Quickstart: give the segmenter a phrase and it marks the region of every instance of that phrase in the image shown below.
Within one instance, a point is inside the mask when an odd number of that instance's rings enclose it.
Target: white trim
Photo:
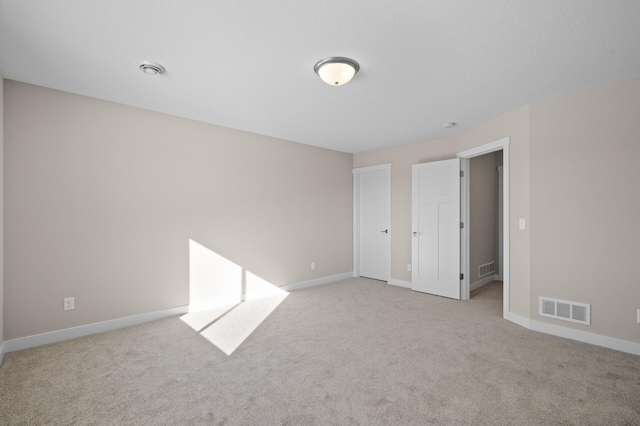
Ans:
[[[507,137],[467,150],[457,153],[458,158],[468,159],[489,153],[501,150],[503,151],[503,240],[504,244],[503,249],[503,266],[502,270],[503,276],[503,318],[508,319],[510,315],[510,157],[509,153],[510,137]],[[464,226],[463,233],[467,235],[462,238],[467,238],[466,255],[466,264],[461,265],[461,269],[468,273],[469,265],[468,266],[469,254],[468,235],[469,227]]]
[[[359,277],[359,237],[358,233],[359,225],[359,174],[355,171],[358,169],[353,169],[352,172],[353,176],[352,180],[353,208],[352,206],[353,214],[353,222],[352,226],[353,240],[352,244],[353,256],[353,277]]]
[[[14,339],[8,340],[0,344],[0,364],[5,353],[16,351],[71,339],[118,329],[141,324],[148,322],[188,313],[190,310],[188,305],[174,308],[111,320],[60,330]],[[353,276],[353,272],[348,272],[335,275],[289,285],[280,287],[280,289],[287,291],[291,291],[350,278]]]
[[[302,289],[318,285],[330,283],[354,277],[353,272],[347,272],[345,273],[339,274],[320,278],[302,282],[287,285],[279,287],[280,289],[288,292]]]
[[[471,291],[475,290],[492,282],[498,280],[498,278],[497,274],[492,274],[472,283],[470,286],[470,291]]]
[[[461,254],[460,261],[460,267],[463,278],[461,281],[461,287],[460,300],[469,300],[472,289],[470,283],[470,230],[471,226],[470,213],[470,166],[468,158],[461,158],[460,165],[463,176],[461,182],[460,204],[461,216],[460,220],[464,223],[464,227],[461,232],[460,245]]]
[[[370,172],[384,170],[391,170],[392,163],[384,163],[384,164],[369,166],[356,168],[352,169],[352,174],[357,174],[366,172]]]
[[[640,343],[625,340],[602,335],[558,325],[528,319],[510,312],[506,319],[516,324],[533,331],[551,335],[603,347],[635,355],[640,355]]]
[[[188,305],[188,309],[189,313],[197,312],[199,311],[211,309],[222,306],[227,306],[237,304],[244,300],[246,294],[242,293],[239,301],[237,297],[220,298],[213,300],[208,300],[200,302],[194,303]]]
[[[499,207],[498,211],[499,221],[499,225],[504,225],[504,216],[503,218],[504,210],[504,192],[503,188],[504,184],[503,175],[503,166],[501,165],[497,167],[498,177],[498,191]],[[496,272],[498,280],[502,281],[503,279],[504,248],[504,238],[501,236],[504,231],[504,226],[499,226],[498,251],[498,268]]]
[[[386,282],[391,278],[391,249],[392,237],[391,214],[391,173],[392,163],[386,163],[382,164],[357,168],[352,169],[353,179],[353,266],[353,272],[352,277],[359,277],[359,226],[359,175],[362,173],[388,170],[388,185],[389,191],[388,195],[389,215],[389,235],[390,241],[387,256],[387,273]]]
[[[530,325],[531,321],[530,319],[516,314],[512,312],[511,312],[506,316],[503,318],[507,320],[527,329],[531,329]]]
[[[502,149],[510,144],[510,137],[505,137],[500,139],[493,142],[488,143],[457,153],[457,157],[462,158],[471,158],[483,155],[489,153],[501,150]]]
[[[503,264],[502,268],[503,294],[503,317],[510,312],[510,149],[509,147],[510,139],[507,139],[503,146],[503,168],[502,172],[503,192],[503,242]]]
[[[395,286],[411,289],[412,284],[410,281],[406,281],[392,278],[388,282],[388,284]]]
[[[111,320],[60,330],[29,336],[5,341],[3,345],[5,352],[11,352],[62,341],[85,336],[118,329],[141,324],[178,315],[186,314],[188,311],[188,306],[183,306],[174,308]]]

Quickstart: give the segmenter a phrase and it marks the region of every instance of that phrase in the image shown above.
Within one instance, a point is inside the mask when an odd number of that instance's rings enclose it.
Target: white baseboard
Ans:
[[[330,283],[354,277],[353,276],[353,272],[352,271],[344,273],[301,282],[278,287],[285,291],[293,291],[302,289],[318,285]]]
[[[585,331],[539,321],[528,319],[512,313],[509,313],[506,319],[530,330],[586,343],[608,348],[635,355],[640,355],[640,343],[625,340],[597,334]]]
[[[76,338],[140,324],[173,316],[185,314],[189,311],[187,306],[180,307],[137,315],[96,323],[71,328],[50,332],[14,339],[8,340],[3,343],[3,353],[11,352],[29,348]]]
[[[390,279],[388,282],[388,284],[396,286],[410,289],[412,287],[412,283],[409,281],[400,280],[396,279]]]
[[[490,275],[472,283],[470,286],[470,291],[473,291],[477,289],[494,281],[498,280],[498,276],[494,274],[495,275]]]
[[[208,300],[200,302],[194,303],[190,303],[188,306],[188,310],[190,313],[204,310],[216,308],[222,306],[229,306],[234,305],[239,303],[245,299],[245,294],[243,293],[238,301],[238,297],[223,298],[219,298],[214,300]]]
[[[0,363],[5,353],[16,351],[29,348],[76,338],[140,324],[173,316],[187,314],[190,310],[188,305],[175,308],[169,309],[117,319],[70,328],[5,341],[0,346]],[[317,285],[329,283],[353,277],[353,272],[344,273],[279,287],[287,292]],[[195,308],[203,308],[203,306],[191,306],[192,310]]]
[[[525,317],[510,312],[504,315],[504,319],[505,319],[518,325],[525,328],[530,329],[530,322],[531,320]]]

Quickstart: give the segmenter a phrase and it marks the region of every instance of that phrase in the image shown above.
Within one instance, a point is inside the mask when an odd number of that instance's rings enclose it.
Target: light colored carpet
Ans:
[[[476,291],[470,301],[462,302],[416,293],[367,279],[351,279],[291,293],[280,305],[231,356],[227,356],[177,317],[106,333],[7,354],[0,370],[0,424],[4,424],[251,425],[425,425],[640,425],[640,357],[532,332],[501,319],[501,283],[493,283]]]

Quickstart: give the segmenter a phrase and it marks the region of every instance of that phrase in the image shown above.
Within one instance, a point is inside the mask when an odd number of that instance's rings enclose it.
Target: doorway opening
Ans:
[[[493,298],[502,298],[502,287],[501,270],[503,266],[502,235],[502,216],[501,212],[502,204],[502,197],[501,188],[503,151],[499,150],[494,152],[475,157],[469,160],[469,235],[469,267],[470,299],[486,298],[489,292]]]
[[[509,302],[510,286],[509,273],[510,269],[509,240],[509,152],[510,137],[501,139],[469,150],[458,153],[457,157],[461,159],[461,168],[463,172],[463,177],[461,181],[461,215],[466,226],[461,230],[461,297],[464,301],[469,299],[471,290],[492,281],[496,278],[502,278],[503,317],[507,318],[509,311]],[[481,158],[476,163],[487,169],[495,161],[495,182],[497,187],[495,197],[497,202],[502,201],[501,205],[495,206],[496,216],[480,219],[486,223],[495,219],[495,228],[490,226],[489,234],[494,228],[498,235],[495,239],[495,245],[487,251],[494,251],[494,266],[482,261],[492,254],[471,246],[475,242],[482,245],[482,241],[473,241],[471,237],[471,230],[473,223],[471,216],[471,184],[470,180],[472,171],[471,162],[475,158]],[[480,205],[491,204],[486,200],[481,200]]]

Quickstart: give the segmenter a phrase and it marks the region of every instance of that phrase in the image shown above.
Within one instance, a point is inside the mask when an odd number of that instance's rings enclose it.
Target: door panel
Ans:
[[[460,300],[460,159],[448,160],[414,165],[412,180],[412,223],[413,227],[412,256],[412,290],[453,298]]]
[[[390,258],[390,188],[389,169],[359,173],[359,275],[365,277],[387,281],[389,278]]]

